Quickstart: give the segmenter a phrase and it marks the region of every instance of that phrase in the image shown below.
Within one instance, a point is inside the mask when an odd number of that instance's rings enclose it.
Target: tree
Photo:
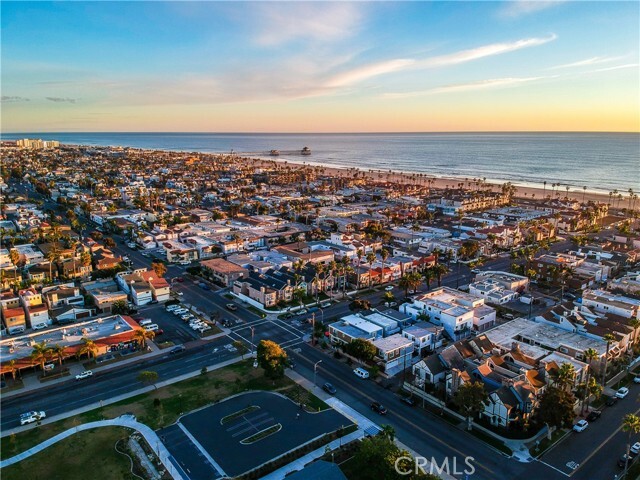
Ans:
[[[574,410],[575,398],[572,393],[563,390],[554,386],[549,386],[541,397],[537,407],[534,412],[534,419],[540,424],[545,424],[549,427],[562,428],[568,427],[572,425],[574,417]]]
[[[137,380],[144,384],[153,385],[156,390],[157,388],[156,383],[159,377],[158,373],[155,371],[140,371],[137,377]]]
[[[389,256],[390,255],[388,250],[384,248],[383,248],[380,253],[382,261],[381,270],[381,282],[384,283],[384,271],[385,263]]]
[[[92,264],[92,260],[91,255],[89,252],[85,251],[81,253],[80,261],[81,265],[85,267],[87,267],[91,265]]]
[[[11,359],[7,364],[14,381],[15,381],[16,377],[16,361],[15,359]]]
[[[465,383],[460,386],[453,397],[453,402],[467,418],[467,429],[472,431],[472,420],[474,416],[484,410],[484,403],[488,400],[488,396],[485,390],[484,385],[480,382],[473,382],[471,383]]]
[[[155,332],[150,330],[142,329],[136,329],[133,335],[133,339],[135,339],[140,346],[141,349],[145,349],[147,340],[153,340],[155,337]]]
[[[104,240],[105,247],[106,246],[110,248],[114,248],[116,245],[116,243],[113,238],[109,237],[105,237]]]
[[[111,309],[111,313],[115,315],[116,314],[126,314],[130,311],[129,310],[127,303],[125,300],[117,300],[112,304]]]
[[[94,341],[87,338],[82,338],[83,343],[77,352],[78,356],[81,356],[86,353],[88,358],[95,358],[98,352],[98,348]]]
[[[17,250],[13,249],[10,252],[9,256],[12,263],[14,267],[14,283],[17,283],[17,269],[20,259],[20,255]]]
[[[34,344],[31,356],[32,361],[39,363],[41,367],[44,375],[46,375],[45,366],[46,361],[49,359],[50,353],[50,348],[43,342]]]
[[[623,420],[622,427],[623,431],[628,433],[628,436],[626,449],[625,470],[625,474],[627,472],[630,450],[631,440],[632,435],[640,432],[640,417],[634,414],[626,414]]]
[[[606,379],[608,364],[608,358],[611,342],[615,341],[615,337],[612,334],[608,333],[603,336],[603,340],[606,341],[606,349],[605,360],[602,375],[602,379],[601,384],[606,387]]]
[[[438,263],[432,268],[434,268],[434,272],[437,278],[438,286],[441,286],[441,283],[442,275],[445,275],[450,270],[444,264]]]
[[[351,342],[345,346],[345,351],[350,355],[358,359],[363,361],[368,362],[372,361],[376,354],[377,350],[375,346],[370,342],[366,340],[362,339],[356,339]]]
[[[380,435],[387,438],[390,442],[393,442],[395,438],[395,430],[392,426],[388,425],[382,425],[382,431],[378,434]]]
[[[247,349],[246,345],[241,341],[236,340],[232,343],[233,347],[235,347],[241,355],[241,359],[243,359]]]
[[[588,365],[586,384],[587,388],[584,389],[583,394],[585,395],[582,400],[582,411],[584,410],[585,402],[587,399],[588,388],[592,374],[592,361],[598,357],[598,352],[592,348],[584,350],[583,355],[584,359]]]
[[[151,267],[152,269],[156,274],[158,278],[162,278],[166,272],[167,268],[165,264],[161,262],[160,262],[155,261],[151,263]]]
[[[257,348],[257,360],[260,367],[264,369],[265,375],[273,380],[283,377],[287,363],[287,355],[280,345],[270,340],[261,340]]]
[[[58,361],[61,367],[64,357],[65,352],[66,348],[62,346],[57,344],[52,347],[51,347],[50,351],[53,357],[55,357]]]
[[[553,382],[556,387],[566,391],[567,390],[571,390],[571,387],[574,383],[576,375],[575,369],[573,365],[567,362],[561,364],[559,368],[551,373],[551,375]]]

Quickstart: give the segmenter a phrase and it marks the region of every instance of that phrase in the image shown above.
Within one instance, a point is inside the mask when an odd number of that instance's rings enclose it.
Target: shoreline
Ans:
[[[360,167],[333,166],[307,161],[296,161],[275,157],[239,157],[260,165],[268,165],[272,162],[302,166],[319,167],[323,169],[326,174],[340,176],[349,175],[350,172],[357,171],[365,174],[365,178],[374,182],[386,183],[385,178],[389,182],[398,184],[411,182],[411,177],[418,176],[423,179],[429,179],[433,181],[430,188],[443,189],[447,187],[455,188],[459,183],[465,183],[465,189],[472,190],[468,185],[468,181],[473,183],[473,177],[463,177],[441,176],[426,173],[391,170],[367,169]],[[552,192],[552,182],[548,183],[546,188],[533,185],[523,182],[511,181],[509,182],[517,188],[515,198],[539,200],[549,196],[556,198]],[[609,197],[608,193],[580,189],[573,187],[567,192],[563,183],[558,199],[562,199],[567,196],[581,202],[584,194],[584,202],[590,201],[604,203],[609,203]],[[499,188],[508,181],[501,181],[494,179],[488,179],[483,184],[492,186],[492,190]],[[623,207],[627,198],[627,191],[619,191],[624,195],[620,205]],[[383,179],[379,179],[379,175],[383,175]]]

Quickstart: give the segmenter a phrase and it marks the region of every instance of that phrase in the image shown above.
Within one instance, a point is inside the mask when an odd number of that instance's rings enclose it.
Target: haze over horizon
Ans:
[[[349,3],[87,2],[2,2],[2,132],[140,132],[285,133],[550,132],[640,132],[639,18],[640,6],[637,2],[518,2]]]

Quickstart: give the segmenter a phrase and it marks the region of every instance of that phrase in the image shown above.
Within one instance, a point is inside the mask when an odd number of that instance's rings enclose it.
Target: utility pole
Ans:
[[[253,357],[254,351],[254,331],[255,331],[253,326],[250,327],[251,331],[251,357]]]
[[[315,346],[315,312],[313,312],[312,315],[312,346]]]
[[[314,381],[313,379],[314,389],[316,386],[316,379],[317,369],[318,365],[323,361],[321,360],[320,360],[314,364]]]

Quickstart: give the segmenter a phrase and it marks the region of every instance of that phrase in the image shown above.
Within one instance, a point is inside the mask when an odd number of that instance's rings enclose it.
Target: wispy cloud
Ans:
[[[492,56],[513,52],[521,49],[543,45],[556,39],[558,35],[552,34],[546,37],[537,37],[518,40],[513,42],[497,43],[487,45],[454,53],[430,58],[420,62],[419,66],[426,67],[437,67],[453,65],[464,63]]]
[[[383,95],[384,98],[393,99],[405,98],[446,93],[451,93],[500,88],[514,86],[554,77],[523,77],[518,78],[508,77],[510,78],[491,79],[475,82],[462,84],[448,85],[420,91],[392,93],[387,93]]]
[[[58,103],[76,103],[77,99],[65,97],[45,97],[46,99],[47,100]]]
[[[572,68],[607,63],[621,59],[623,57],[601,57],[597,56],[586,59],[566,64],[559,65],[549,68],[550,70],[557,69]]]
[[[274,46],[291,41],[308,39],[320,41],[324,43],[338,40],[352,36],[357,31],[362,19],[362,11],[363,5],[355,2],[320,2],[316,3],[298,2],[287,3],[284,9],[282,4],[267,2],[259,5],[256,9],[256,22],[258,26],[256,39],[259,44],[266,46]]]
[[[8,96],[4,95],[0,97],[1,104],[2,103],[12,103],[25,102],[30,101],[30,99],[25,97],[17,96]]]
[[[620,65],[593,70],[590,72],[603,72],[616,70],[623,69],[634,68],[638,68],[639,64],[635,63],[633,64],[628,64]]]
[[[348,86],[381,75],[398,71],[403,70],[415,64],[415,60],[411,59],[396,59],[363,66],[337,75],[333,77],[326,82],[325,87],[330,88],[336,88]]]
[[[511,18],[517,18],[538,12],[558,5],[565,2],[562,0],[514,0],[512,1],[505,2],[505,4],[498,13],[500,17]]]

